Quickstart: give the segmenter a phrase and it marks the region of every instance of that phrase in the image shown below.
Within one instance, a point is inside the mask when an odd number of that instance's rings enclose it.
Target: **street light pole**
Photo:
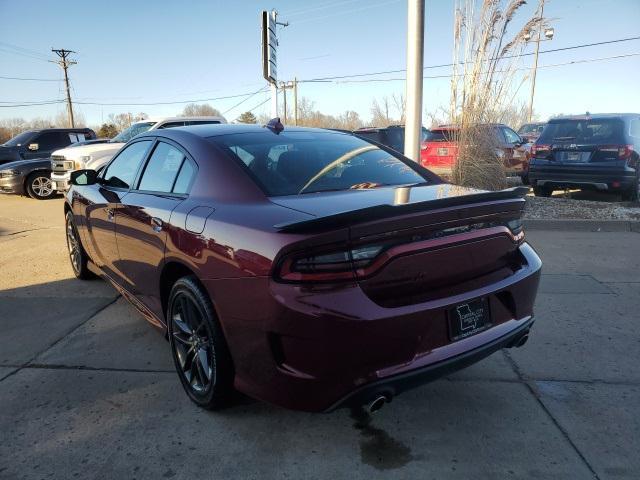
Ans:
[[[422,123],[423,73],[424,39],[424,24],[425,0],[407,0],[407,61],[406,94],[407,104],[406,111],[404,155],[417,162],[420,157],[420,146]]]
[[[533,113],[533,105],[535,89],[537,68],[538,63],[539,47],[541,39],[542,23],[544,7],[544,0],[541,3],[540,17],[540,21],[538,27],[536,42],[536,47],[535,51],[534,62],[532,72],[532,78],[530,98],[529,105],[528,117],[528,121],[531,122]]]

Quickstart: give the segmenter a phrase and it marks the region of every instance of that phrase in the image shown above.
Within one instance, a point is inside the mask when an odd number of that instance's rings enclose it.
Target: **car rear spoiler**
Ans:
[[[484,192],[412,203],[395,205],[385,204],[363,208],[297,222],[287,222],[274,225],[274,228],[283,233],[299,233],[330,228],[337,228],[347,226],[359,221],[372,221],[399,215],[427,211],[456,206],[498,201],[523,199],[530,189],[526,187],[516,187],[498,191]]]

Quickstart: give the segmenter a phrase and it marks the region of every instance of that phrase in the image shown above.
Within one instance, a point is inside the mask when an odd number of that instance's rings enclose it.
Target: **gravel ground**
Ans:
[[[526,204],[524,218],[529,219],[568,219],[601,220],[615,220],[640,221],[640,203],[603,201],[576,199],[559,196],[548,198],[529,196],[526,199]]]

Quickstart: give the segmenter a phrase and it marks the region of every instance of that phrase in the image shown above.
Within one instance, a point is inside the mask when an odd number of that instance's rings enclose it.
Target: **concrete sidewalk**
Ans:
[[[536,307],[537,323],[525,348],[500,352],[468,369],[400,396],[373,418],[345,410],[327,414],[310,414],[287,411],[247,399],[217,414],[198,409],[187,399],[173,370],[167,343],[123,300],[101,281],[81,282],[71,278],[65,250],[60,201],[38,202],[29,199],[0,199],[0,324],[3,330],[0,341],[0,479],[28,478],[319,478],[494,479],[499,478],[640,479],[640,374],[637,367],[640,357],[640,233],[630,232],[529,231],[528,238],[543,258],[544,274]],[[34,205],[51,213],[34,218]]]

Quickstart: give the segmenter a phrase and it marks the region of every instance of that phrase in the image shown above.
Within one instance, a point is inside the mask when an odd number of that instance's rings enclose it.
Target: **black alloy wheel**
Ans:
[[[167,312],[169,341],[176,370],[183,386],[190,399],[203,408],[214,409],[224,405],[232,391],[233,370],[231,360],[225,340],[208,296],[194,276],[180,278],[173,287],[170,295]]]
[[[75,276],[80,279],[84,280],[93,278],[96,276],[88,269],[88,257],[81,243],[79,235],[73,219],[73,215],[71,211],[68,211],[65,216],[65,221],[66,239],[68,250],[69,259]]]

